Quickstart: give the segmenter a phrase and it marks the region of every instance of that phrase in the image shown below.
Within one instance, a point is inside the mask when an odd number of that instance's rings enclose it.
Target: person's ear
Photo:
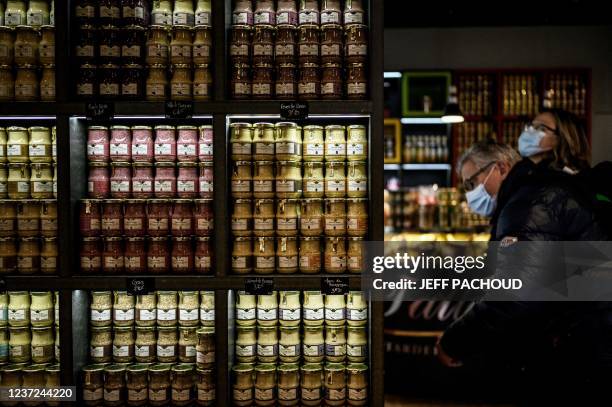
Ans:
[[[507,162],[505,162],[501,161],[497,163],[497,166],[499,170],[500,174],[502,178],[505,178],[509,172],[511,168]]]

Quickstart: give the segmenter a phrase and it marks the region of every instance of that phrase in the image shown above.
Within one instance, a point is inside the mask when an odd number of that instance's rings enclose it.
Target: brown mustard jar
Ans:
[[[341,99],[343,95],[343,72],[340,64],[329,63],[324,65],[322,70],[321,91],[321,99]]]

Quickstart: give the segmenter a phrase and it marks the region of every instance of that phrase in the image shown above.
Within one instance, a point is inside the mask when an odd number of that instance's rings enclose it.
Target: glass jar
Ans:
[[[287,122],[280,122],[275,125],[276,132],[275,145],[276,159],[280,161],[300,161],[302,154],[302,145],[301,130],[295,123]]]
[[[113,318],[113,325],[116,327],[121,327],[132,326],[134,323],[135,314],[134,311],[135,304],[133,295],[128,295],[128,292],[114,291]]]
[[[132,326],[120,327],[114,327],[113,352],[113,361],[116,363],[123,363],[132,362],[134,355],[134,343],[133,328]]]
[[[2,200],[0,203],[0,237],[12,237],[17,227],[17,207],[13,201],[6,200]]]
[[[263,237],[267,236],[270,237],[275,235],[274,220],[275,216],[274,211],[274,200],[270,199],[260,199],[256,200],[255,199],[253,221],[253,234],[258,237]]]
[[[11,28],[3,26],[0,30],[0,64],[5,65],[12,66],[14,61],[14,44],[13,31]]]
[[[171,370],[172,386],[171,398],[173,406],[182,406],[191,405],[192,399],[192,388],[194,384],[194,364],[180,364],[178,365],[174,365]]]
[[[40,82],[40,101],[55,101],[56,90],[55,81],[55,64],[44,64],[43,67]]]
[[[164,125],[155,126],[155,133],[154,156],[156,162],[168,162],[173,163],[177,159],[176,140],[175,127]]]
[[[259,161],[270,161],[274,159],[275,155],[275,128],[273,123],[255,123],[253,126],[253,141],[252,141],[254,149],[253,154],[253,159]]]
[[[297,242],[297,237],[279,237],[277,240],[277,272],[283,274],[289,274],[296,273],[298,269],[299,258]]]
[[[258,64],[253,67],[252,92],[252,99],[272,99],[273,86],[274,82],[273,77],[272,65],[266,64]]]
[[[148,365],[137,364],[139,365],[132,365],[127,367],[126,371],[127,405],[130,406],[142,406],[146,405],[148,394]]]
[[[9,174],[7,180],[8,197],[11,199],[25,199],[30,198],[30,172],[29,167],[24,164],[9,164]]]
[[[257,329],[258,331],[257,358],[260,363],[275,363],[278,358],[278,343],[277,330],[276,326],[265,326],[259,325]]]
[[[122,66],[121,85],[121,96],[127,99],[142,99],[145,93],[144,84],[144,71],[142,66],[138,64],[130,64]]]
[[[350,65],[356,63],[364,64],[367,62],[368,52],[368,31],[367,26],[361,24],[352,24],[345,27],[346,34],[345,51],[345,61]]]
[[[251,2],[250,0],[236,0],[232,14],[232,24],[235,25],[244,24],[249,25],[253,25],[253,12]]]
[[[149,7],[148,2],[141,0],[128,0],[127,2],[124,0],[122,3],[122,9],[123,25],[127,25],[146,26],[149,21]]]
[[[103,267],[103,272],[111,274],[119,274],[123,272],[124,268],[124,254],[122,242],[122,237],[106,237],[104,240],[104,247],[102,255]]]
[[[180,291],[179,294],[179,319],[178,321],[180,326],[197,326],[199,322],[199,293],[196,291]]]
[[[99,365],[91,365],[83,367],[82,371],[83,373],[83,379],[82,381],[83,391],[82,395],[85,406],[95,406],[103,404],[103,387],[104,365],[97,364]]]
[[[141,327],[152,327],[156,324],[157,314],[157,298],[156,294],[153,293],[149,294],[139,295],[136,297],[135,314],[135,322],[136,326]]]
[[[174,238],[191,236],[193,233],[193,225],[192,200],[174,200],[172,215],[171,233]]]
[[[345,239],[341,237],[329,237],[325,239],[325,250],[324,254],[325,264],[325,271],[334,274],[343,273],[347,271],[347,256]]]
[[[183,363],[196,363],[196,347],[197,343],[196,328],[194,327],[179,327],[179,336],[178,349],[179,361]]]
[[[15,89],[14,84],[15,84],[13,76],[12,69],[5,65],[0,65],[0,101],[9,101],[13,100],[14,96]]]
[[[296,236],[298,232],[299,201],[294,199],[282,199],[277,201],[276,224],[276,232],[277,236]]]
[[[98,11],[98,20],[101,24],[105,25],[110,24],[119,24],[121,19],[121,15],[120,0],[103,0],[99,2]]]
[[[364,364],[356,364],[352,363],[347,365],[346,371],[347,373],[348,403],[352,406],[365,406],[368,402],[368,367]]]
[[[300,162],[291,162],[279,161],[277,164],[276,189],[276,198],[297,198],[301,197],[302,185],[301,167]]]
[[[146,99],[152,101],[161,101],[166,100],[168,86],[168,82],[165,65],[157,64],[149,65],[149,75],[148,75],[145,88],[146,95]]]
[[[195,198],[198,193],[197,189],[198,185],[198,168],[196,163],[178,163],[177,190],[177,196],[180,198]],[[179,148],[180,151],[180,145]]]
[[[202,369],[196,368],[197,377],[196,382],[196,388],[197,392],[196,405],[201,406],[210,406],[214,405],[216,398],[216,386],[215,379],[214,370],[206,369]]]
[[[321,272],[321,250],[319,237],[300,237],[299,266],[300,273],[311,274],[315,274]]]
[[[113,26],[103,26],[100,32],[100,37],[98,42],[97,40],[99,59],[99,61],[103,63],[120,63],[121,57],[120,30]]]
[[[171,327],[177,325],[177,310],[178,306],[177,297],[177,291],[157,291],[157,325],[164,327]]]
[[[301,201],[300,222],[300,234],[303,236],[319,236],[323,234],[323,201],[319,199],[306,199]]]
[[[136,362],[141,363],[151,363],[156,361],[156,343],[157,345],[156,331],[156,327],[148,327],[136,326],[136,336],[134,350],[134,354]]]
[[[191,100],[193,84],[190,66],[186,64],[177,64],[173,66],[173,75],[170,83],[171,93],[171,100],[183,101],[184,100]]]
[[[318,363],[322,361],[325,355],[325,344],[323,332],[323,326],[304,326],[303,350],[304,360],[308,363]]]
[[[346,359],[347,351],[345,328],[344,325],[336,326],[327,324],[325,330],[325,348],[326,360],[329,362],[342,362]]]
[[[147,232],[149,236],[158,237],[167,236],[170,231],[170,220],[171,204],[169,200],[158,199],[154,199],[147,202]]]
[[[168,246],[168,239],[165,237],[150,237],[147,252],[147,268],[149,273],[154,274],[162,274],[170,270],[171,266],[170,252]]]
[[[94,291],[91,295],[91,300],[90,309],[91,313],[90,318],[90,324],[94,327],[101,327],[110,326],[112,323],[112,307],[113,303],[112,294],[110,291]]]
[[[287,24],[293,26],[297,25],[298,21],[298,15],[295,0],[278,0],[277,5],[276,20],[278,25]]]
[[[0,238],[0,274],[10,274],[15,272],[17,267],[17,248],[16,239],[9,237]]]
[[[211,26],[212,24],[211,13],[212,9],[211,0],[198,0],[196,4],[195,15],[195,25],[198,26],[202,25],[205,26]]]
[[[57,201],[41,201],[40,224],[40,235],[44,237],[53,237],[57,236],[58,225],[57,216]]]
[[[232,255],[232,271],[236,274],[247,274],[253,271],[253,242],[251,238],[247,237],[234,237],[234,241]]]
[[[347,95],[348,99],[366,99],[367,95],[367,78],[364,63],[353,63],[348,65],[347,86]]]
[[[89,162],[108,162],[110,159],[110,147],[109,128],[102,126],[91,126],[88,128],[87,149],[87,158]]]
[[[345,174],[346,170],[344,162],[332,162],[326,162],[325,189],[325,196],[328,198],[343,198],[346,194],[347,186],[347,182]]]
[[[151,20],[152,24],[158,24],[162,26],[172,26],[173,13],[172,0],[154,0],[151,15]]]
[[[323,324],[324,320],[324,302],[322,293],[319,291],[304,291],[303,310],[303,321],[304,325],[309,326],[318,326]]]
[[[21,0],[8,0],[3,14],[4,22],[7,26],[15,26],[26,23],[27,13],[25,1]]]
[[[157,349],[156,347],[157,358],[160,363],[175,363],[178,357],[178,334],[176,326],[158,326],[158,330]],[[158,313],[158,323],[159,321],[159,311]]]
[[[343,77],[341,65],[328,63],[324,65],[322,71],[321,94],[322,99],[341,99],[343,95]]]
[[[234,24],[230,30],[230,43],[229,54],[233,63],[235,64],[242,63],[250,63],[251,32],[252,30],[249,25],[238,25]]]
[[[198,152],[198,157],[201,162],[212,162],[213,158],[213,125],[203,125],[199,127]]]
[[[215,336],[213,327],[204,327],[197,330],[196,332],[198,340],[196,348],[196,355],[197,367],[201,369],[208,369],[212,368],[215,362]]]
[[[10,127],[6,129],[8,135],[8,139],[6,143],[7,154],[7,161],[10,163],[29,163],[29,134],[28,129],[21,127]]]
[[[295,26],[289,25],[279,25],[277,28],[277,35],[274,49],[275,53],[275,62],[278,64],[294,64],[296,55],[297,55],[296,48],[297,43]]]
[[[38,38],[38,33],[33,27],[22,25],[18,25],[15,30],[14,55],[14,63],[17,65],[35,65],[37,62]]]
[[[54,318],[52,292],[31,292],[30,319],[32,327],[46,327],[52,325]]]
[[[368,157],[368,148],[367,131],[364,125],[352,125],[347,127],[347,157],[348,161],[365,161]]]
[[[123,29],[121,43],[122,43],[121,52],[122,62],[125,64],[140,64],[145,57],[145,53],[144,49],[146,40],[146,29],[142,26],[136,25],[132,25]]]
[[[310,24],[305,25],[300,25],[298,31],[298,59],[301,66],[303,67],[307,64],[319,64],[320,48],[319,46],[320,42],[319,38],[320,32],[318,25]]]
[[[325,144],[324,143],[324,128],[321,126],[312,125],[303,127],[303,160],[306,162],[314,162],[316,166],[321,167],[319,162],[323,161]]]
[[[60,367],[58,363],[53,365],[47,365],[44,369],[45,373],[44,384],[45,389],[49,390],[60,387]],[[51,397],[49,401],[46,402],[47,406],[60,406],[59,397]]]
[[[330,363],[325,366],[325,403],[330,406],[341,406],[345,405],[346,393],[346,384],[345,369],[344,365],[336,363]]]
[[[159,65],[159,67],[168,65],[169,59],[169,47],[168,28],[162,25],[154,25],[149,28],[146,45],[147,49],[146,58],[146,63],[152,66]]]
[[[6,327],[8,323],[8,303],[9,299],[8,295],[5,291],[4,293],[0,293],[0,326],[2,327]]]
[[[131,130],[129,126],[112,126],[110,129],[110,140],[109,144],[110,150],[110,160],[114,162],[129,162],[132,158],[132,152],[131,147],[132,141],[131,134]]]
[[[120,236],[123,234],[124,225],[123,224],[123,201],[119,200],[104,200],[102,207],[101,225],[102,235],[107,237]]]
[[[115,162],[111,164],[111,172],[110,183],[111,197],[116,199],[127,198],[131,197],[131,165],[128,163]]]
[[[319,74],[319,66],[316,64],[310,63],[306,63],[300,66],[300,78],[298,84],[298,96],[302,99],[318,99],[321,93],[321,86]]]
[[[196,247],[194,255],[194,271],[198,274],[210,274],[212,267],[212,257],[210,239],[209,237],[196,237]]]
[[[15,91],[14,95],[16,101],[36,101],[39,97],[39,83],[36,71],[36,65],[20,65],[15,79]]]
[[[91,162],[89,165],[88,188],[88,193],[91,198],[102,199],[110,197],[110,188],[109,165],[102,162]]]
[[[120,79],[119,77],[120,69],[118,65],[110,64],[105,64],[98,67],[99,71],[98,93],[101,98],[111,99],[118,98],[120,91]]]
[[[195,226],[195,236],[205,236],[207,237],[211,235],[214,228],[214,222],[212,210],[212,204],[211,200],[205,199],[199,199],[194,201],[193,222]]]
[[[324,0],[322,5],[320,19],[321,17],[321,25],[337,24],[341,24],[341,15],[342,11],[340,5],[340,0]]]
[[[348,165],[347,178],[347,196],[350,198],[363,198],[367,197],[368,189],[368,182],[367,163],[363,161],[350,161]]]
[[[255,367],[255,395],[256,405],[268,405],[275,402],[276,371],[276,366],[272,364],[261,364],[256,366]]]
[[[91,327],[90,335],[91,333],[89,354],[90,360],[94,363],[109,363],[112,359],[112,334],[111,327]]]
[[[323,384],[322,377],[322,366],[318,363],[310,363],[302,366],[301,369],[300,381],[301,389],[301,400],[304,405],[321,405],[322,389]]]
[[[199,101],[205,101],[210,100],[211,96],[212,87],[213,81],[211,72],[207,64],[198,64],[194,72],[193,88],[194,96],[194,100]]]
[[[286,63],[278,65],[277,70],[277,74],[275,86],[275,95],[277,99],[293,99],[296,97],[297,89],[296,84],[295,65],[289,63]]]
[[[239,326],[254,326],[256,323],[256,296],[248,294],[243,291],[238,291],[236,295],[236,324]]]
[[[79,67],[77,75],[76,91],[76,95],[80,98],[91,98],[96,95],[98,90],[97,81],[97,66],[88,64],[84,64]]]
[[[40,207],[38,201],[20,201],[17,205],[17,235],[20,237],[35,237],[39,235],[40,221]]]
[[[197,161],[198,129],[194,126],[177,126],[178,136],[176,144],[177,146],[177,160],[180,162],[193,162]]]
[[[125,270],[127,274],[142,274],[146,272],[146,266],[147,262],[145,244],[145,239],[142,237],[127,237],[125,240],[125,250],[124,255]]]
[[[299,368],[298,364],[280,364],[277,371],[278,379],[278,399],[279,405],[297,405],[298,399],[299,373]]]
[[[253,131],[252,125],[248,123],[232,123],[230,126],[230,131],[231,135],[230,140],[232,150],[231,157],[233,161],[250,161],[252,158],[252,153]]]
[[[299,25],[309,24],[313,24],[317,25],[320,23],[320,19],[319,6],[318,1],[314,0],[301,0],[299,10]]]
[[[325,160],[329,162],[334,161],[346,161],[346,145],[345,130],[343,126],[333,125],[325,126]]]
[[[173,26],[182,25],[192,27],[195,22],[195,12],[193,6],[193,2],[190,0],[174,0],[173,21]]]
[[[132,197],[139,199],[144,199],[153,197],[153,186],[154,182],[153,171],[153,166],[148,163],[139,163],[133,163],[132,188]]]
[[[345,200],[343,199],[326,199],[324,202],[325,211],[324,216],[324,227],[326,236],[343,236],[346,234],[347,226],[347,219]]]
[[[258,274],[272,274],[275,270],[275,260],[274,237],[257,237],[254,241],[254,252],[253,254],[254,272]]]
[[[149,367],[149,381],[148,400],[148,404],[152,406],[166,406],[170,401],[170,393],[171,381],[170,374],[171,364],[157,364]]]
[[[257,322],[259,326],[276,326],[278,319],[278,305],[277,292],[273,291],[270,295],[257,295]]]
[[[20,238],[17,262],[18,270],[20,274],[37,274],[40,270],[40,254],[39,239],[34,237]]]
[[[343,33],[342,26],[336,24],[333,24],[322,27],[321,50],[321,62],[327,66],[338,68],[333,72],[338,75],[330,75],[329,78],[328,83],[333,81],[335,86],[338,86],[339,94],[342,95],[342,71],[338,69],[342,63],[343,47]],[[325,95],[333,92],[325,92],[325,86],[322,92]],[[335,83],[339,81],[339,86]]]
[[[234,164],[232,174],[232,198],[251,198],[253,194],[252,183],[252,163],[248,161],[236,161]]]
[[[235,349],[236,359],[238,363],[252,363],[256,361],[256,344],[257,346],[256,329],[254,326],[236,326],[236,334]]]
[[[29,161],[32,163],[52,163],[52,153],[51,132],[49,128],[45,127],[30,127],[28,130],[30,137],[28,149]]]
[[[275,194],[274,191],[274,184],[275,180],[274,173],[274,161],[256,161],[254,164],[253,189],[254,190],[253,194],[255,198],[273,198]],[[269,228],[265,227],[262,229],[273,229],[273,226]],[[272,143],[272,152],[274,148]],[[272,209],[272,214],[275,212]]]
[[[351,273],[361,273],[363,269],[364,257],[363,237],[349,237],[348,240],[347,263],[347,270]]]
[[[239,406],[251,406],[253,403],[253,398],[254,378],[253,373],[254,369],[253,364],[238,364],[233,367],[234,375],[234,382],[232,390],[232,400],[234,405]]]
[[[29,327],[9,327],[9,363],[25,363],[31,361],[31,332]]]
[[[212,291],[200,291],[200,324],[204,326],[208,326],[210,327],[214,326],[215,318],[215,293]]]
[[[367,335],[365,327],[351,327],[349,326],[347,330],[347,357],[350,362],[365,362],[367,355]]]
[[[174,163],[166,162],[159,162],[155,164],[156,172],[155,170],[154,192],[155,198],[172,198],[176,196],[177,190],[177,180],[175,172],[176,168]]]
[[[300,328],[296,326],[295,327],[281,326],[280,329],[279,352],[279,357],[282,362],[286,363],[299,361],[301,356]]]
[[[237,99],[247,99],[251,97],[252,93],[252,83],[250,75],[250,65],[242,63],[235,63],[232,70],[231,85],[231,94],[232,98]]]
[[[13,291],[8,293],[9,300],[8,307],[8,325],[12,327],[28,327],[30,323],[30,294],[26,291]]]
[[[172,39],[170,43],[170,61],[172,65],[185,64],[192,64],[192,28],[185,25],[175,25],[172,30]]]
[[[359,24],[363,24],[365,22],[364,15],[364,10],[362,4],[362,0],[347,0],[345,4],[344,15],[344,21],[345,25]]]
[[[270,25],[257,25],[254,30],[252,41],[252,62],[254,66],[269,66],[271,72],[271,66],[274,61],[274,43],[273,39],[275,32],[275,28]],[[255,88],[254,93],[255,95]]]
[[[325,295],[325,321],[326,325],[331,326],[341,326],[345,324],[346,314],[346,304],[344,295]]]

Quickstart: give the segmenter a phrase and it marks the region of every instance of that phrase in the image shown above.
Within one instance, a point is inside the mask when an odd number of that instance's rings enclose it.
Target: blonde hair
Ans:
[[[568,167],[573,170],[579,171],[590,168],[590,160],[591,152],[584,128],[576,115],[567,111],[560,109],[543,109],[540,114],[548,113],[552,115],[555,121],[557,129],[557,137],[558,141],[557,145],[551,154],[553,160],[552,166],[561,169]]]

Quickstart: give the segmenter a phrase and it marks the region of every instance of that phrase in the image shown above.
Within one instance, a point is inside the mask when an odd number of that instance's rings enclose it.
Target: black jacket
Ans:
[[[604,350],[600,349],[602,345],[596,337],[604,339],[612,329],[611,307],[606,303],[510,302],[481,302],[476,304],[469,313],[448,328],[441,339],[441,345],[444,351],[455,359],[466,361],[494,355],[497,362],[502,358],[518,363],[535,362],[558,343],[560,337],[572,336],[572,341],[579,340],[580,344],[567,345],[567,349],[588,346],[581,355],[575,354],[577,358],[588,363],[601,359],[601,353],[609,353],[608,358],[612,359],[612,348]],[[581,199],[580,195],[572,185],[571,175],[548,169],[548,162],[537,165],[526,159],[514,166],[500,188],[496,210],[492,218],[492,240],[497,241],[514,236],[519,241],[588,241],[607,240],[607,236],[597,224],[593,213]],[[534,261],[550,262],[554,255],[548,256],[538,253],[533,253]]]

